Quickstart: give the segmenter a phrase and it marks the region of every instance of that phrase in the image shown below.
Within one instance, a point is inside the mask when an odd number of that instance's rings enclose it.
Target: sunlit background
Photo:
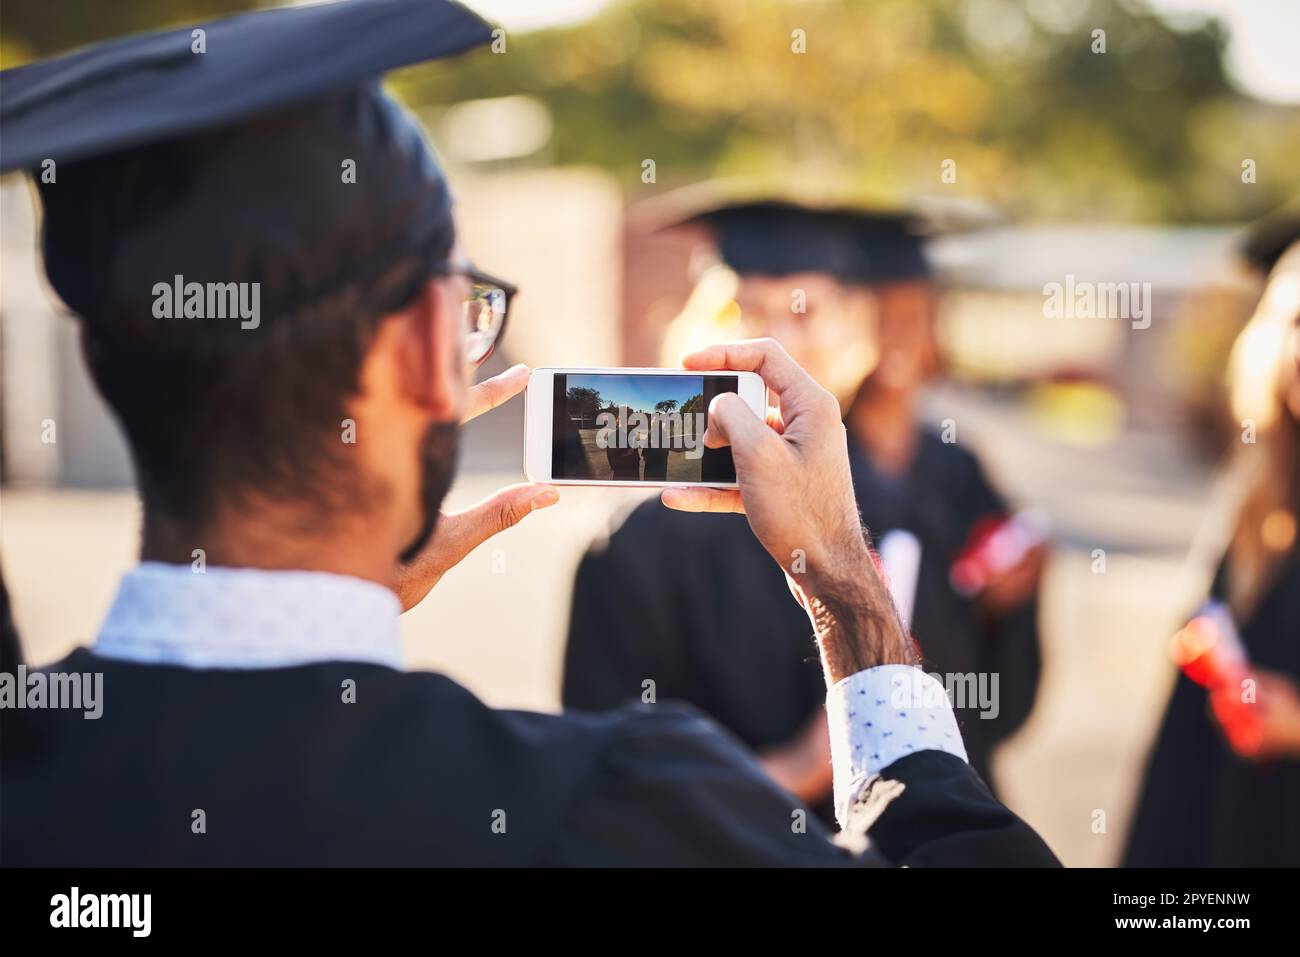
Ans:
[[[454,181],[463,243],[483,268],[517,281],[523,291],[497,370],[518,360],[536,365],[660,365],[663,328],[683,309],[698,265],[699,237],[688,229],[659,229],[681,202],[679,188],[715,178],[742,178],[754,187],[866,204],[929,204],[961,227],[930,248],[946,290],[941,326],[951,377],[926,403],[933,419],[952,418],[1010,497],[1048,512],[1056,532],[1044,597],[1045,676],[1034,716],[996,762],[1001,791],[1071,865],[1117,862],[1142,763],[1173,675],[1164,644],[1206,587],[1232,490],[1217,470],[1230,433],[1221,378],[1229,347],[1261,287],[1235,256],[1242,226],[1300,194],[1300,71],[1294,67],[1300,5],[1286,0],[863,0],[483,0],[467,4],[505,26],[505,50],[402,71],[391,87],[423,120]],[[4,567],[29,660],[49,663],[94,635],[121,573],[133,564],[140,517],[122,439],[88,384],[77,356],[74,328],[42,284],[29,185],[12,176],[0,184],[0,347],[3,363],[0,530]],[[580,553],[639,493],[566,489],[561,506],[533,517],[468,558],[403,625],[408,665],[446,670],[494,704],[555,709],[571,574]],[[240,0],[6,0],[0,27],[0,59],[6,67],[124,32],[189,22],[255,6]],[[1070,275],[1092,282],[1150,282],[1154,298],[1149,329],[1118,320],[1044,319],[1044,285]],[[522,410],[517,403],[471,426],[464,472],[452,498],[465,503],[520,477]],[[794,30],[806,35],[806,54],[790,50]]]

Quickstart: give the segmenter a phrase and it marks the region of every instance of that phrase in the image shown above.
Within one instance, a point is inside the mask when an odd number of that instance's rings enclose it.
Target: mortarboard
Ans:
[[[886,193],[848,190],[830,184],[801,178],[777,183],[770,179],[743,176],[709,180],[678,188],[633,206],[629,216],[641,231],[654,233],[692,224],[709,232],[721,259],[736,272],[778,276],[807,271],[828,274],[850,284],[873,284],[930,277],[927,243],[936,237],[981,230],[999,223],[1002,217],[991,205],[975,199],[932,195],[914,196],[902,203]]]
[[[1300,241],[1300,201],[1295,201],[1260,220],[1247,229],[1239,252],[1248,265],[1266,277],[1283,255],[1292,245]]]
[[[416,123],[380,89],[379,80],[388,70],[461,52],[491,40],[491,27],[468,9],[446,0],[338,0],[252,12],[200,25],[121,39],[0,73],[0,170],[33,169],[44,208],[43,242],[46,274],[66,304],[94,326],[111,323],[117,347],[164,349],[186,326],[147,322],[154,283],[177,275],[203,283],[241,277],[260,284],[264,330],[278,317],[319,303],[361,281],[388,282],[393,264],[446,256],[454,237],[449,189]],[[203,334],[217,348],[232,341],[223,328]],[[48,159],[56,162],[53,183],[37,169]],[[355,182],[348,185],[340,170],[355,163]],[[418,268],[412,264],[403,282],[408,293]],[[384,302],[401,296],[388,288]],[[203,30],[201,52],[194,31]]]
[[[924,240],[915,216],[903,212],[862,210],[840,207],[812,207],[785,201],[758,201],[727,205],[697,213],[687,221],[710,227],[721,257],[736,273],[780,276],[803,272],[827,273],[846,283],[871,284],[929,277],[929,270],[924,251]]]
[[[0,172],[33,167],[50,157],[58,163],[107,154],[116,150],[233,123],[291,104],[360,84],[402,66],[455,55],[491,40],[491,27],[468,9],[446,0],[337,0],[250,12],[201,25],[121,38],[48,60],[5,70],[0,77]],[[195,52],[193,30],[204,30],[204,53]]]

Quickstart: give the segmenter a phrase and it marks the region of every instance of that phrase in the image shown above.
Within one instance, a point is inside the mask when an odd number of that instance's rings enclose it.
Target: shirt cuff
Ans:
[[[827,705],[833,773],[834,802],[837,819],[843,827],[850,807],[871,777],[901,757],[923,750],[940,750],[968,760],[956,718],[942,683],[914,666],[894,664],[865,669],[837,682],[828,692]]]

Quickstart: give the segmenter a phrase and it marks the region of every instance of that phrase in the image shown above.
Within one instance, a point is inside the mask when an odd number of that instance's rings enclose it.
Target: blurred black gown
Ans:
[[[1292,759],[1258,764],[1239,758],[1225,742],[1211,713],[1205,690],[1180,673],[1149,762],[1124,861],[1125,866],[1300,866],[1300,761]],[[1300,680],[1300,547],[1289,555],[1276,580],[1240,633],[1253,664]],[[1226,563],[1220,569],[1211,593],[1222,599],[1229,571]]]
[[[565,707],[599,711],[643,698],[643,681],[653,680],[656,701],[683,700],[704,711],[757,752],[789,742],[824,705],[826,690],[808,618],[789,593],[783,572],[755,539],[743,515],[679,513],[651,500],[636,508],[608,541],[587,553],[577,573],[565,659],[562,696]],[[907,529],[919,538],[923,552],[911,629],[920,644],[927,672],[999,672],[1000,714],[983,720],[974,706],[957,712],[972,765],[987,782],[989,757],[995,745],[1017,729],[1030,712],[1040,671],[1035,599],[993,624],[984,621],[976,604],[958,595],[949,584],[949,569],[979,519],[1006,511],[973,455],[924,431],[908,475],[896,479],[880,474],[857,447],[850,447],[854,487],[864,521],[875,541],[892,529]]]

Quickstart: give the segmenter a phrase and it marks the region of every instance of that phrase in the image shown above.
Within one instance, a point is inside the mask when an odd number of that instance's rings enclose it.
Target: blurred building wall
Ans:
[[[1048,227],[1010,227],[942,238],[930,243],[930,254],[940,280],[962,307],[950,310],[949,345],[971,373],[993,380],[1042,377],[1066,371],[1100,376],[1113,374],[1124,353],[1144,343],[1167,340],[1188,298],[1215,290],[1229,290],[1240,297],[1246,315],[1259,289],[1234,264],[1238,230],[1226,228],[1052,226]],[[1064,284],[1069,275],[1077,284],[1148,283],[1153,296],[1149,328],[1138,328],[1122,318],[1049,318],[1044,313],[1046,283]]]
[[[493,374],[521,361],[531,366],[606,366],[619,364],[622,351],[620,315],[623,275],[620,253],[624,204],[612,178],[597,169],[515,169],[487,174],[460,173],[453,176],[460,241],[466,254],[482,269],[517,284],[521,292],[512,306],[502,350],[481,370],[480,377]],[[518,399],[470,423],[464,432],[462,467],[469,471],[497,470],[522,472],[524,402]]]
[[[92,386],[80,357],[76,322],[64,311],[45,283],[37,249],[34,194],[26,180],[15,176],[0,189],[0,339],[3,343],[3,405],[4,481],[19,484],[60,484],[89,487],[122,487],[133,481],[129,457],[121,432]]]
[[[502,353],[482,371],[487,375],[520,361],[535,365],[611,365],[619,362],[622,349],[620,323],[622,201],[610,177],[596,170],[548,169],[460,175],[455,179],[458,226],[463,249],[481,268],[515,282],[522,289],[512,311]],[[106,488],[129,486],[133,479],[123,435],[89,380],[80,356],[75,321],[60,307],[45,283],[36,244],[34,198],[26,181],[15,177],[0,190],[3,220],[0,230],[0,340],[3,344],[3,404],[4,482]],[[468,469],[522,469],[523,404],[518,400],[469,426],[463,464]],[[45,442],[47,419],[54,421],[54,443]]]
[[[619,319],[622,277],[621,255],[622,199],[611,176],[595,169],[556,168],[454,176],[458,231],[463,249],[481,268],[515,282],[522,290],[510,316],[505,348],[512,360],[537,365],[608,365],[616,363],[622,346]]]

